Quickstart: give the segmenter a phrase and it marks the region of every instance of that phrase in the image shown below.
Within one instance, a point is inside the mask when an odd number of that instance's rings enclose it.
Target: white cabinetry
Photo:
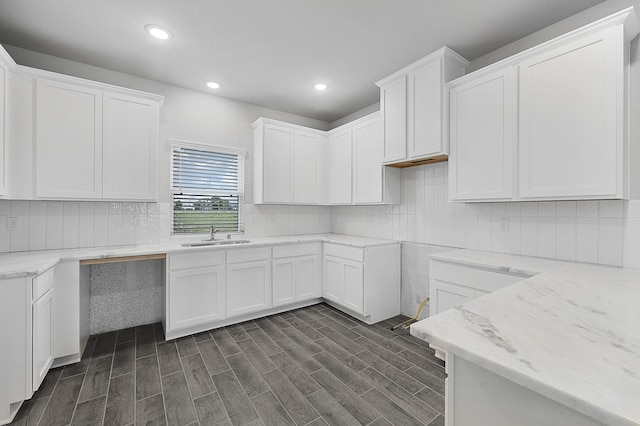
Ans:
[[[328,162],[329,166],[329,193],[328,198],[330,204],[396,204],[400,202],[400,171],[396,169],[382,166],[382,132],[379,113],[373,113],[329,132]]]
[[[320,243],[308,243],[306,244],[297,244],[273,247],[272,278],[272,302],[274,307],[321,297],[320,260]]]
[[[158,102],[138,97],[114,93],[106,92],[103,95],[103,112],[104,116],[103,141],[103,198],[119,200],[157,200],[157,153],[159,120]]]
[[[93,199],[102,198],[102,92],[97,89],[42,79],[37,80],[36,121],[36,196],[40,198],[64,198]]]
[[[329,132],[328,151],[328,203],[332,205],[339,204],[351,204],[353,200],[352,195],[352,131],[351,127],[344,127],[336,131]]]
[[[261,118],[252,124],[254,131],[254,204],[318,204],[322,202],[323,186],[322,177],[324,140],[325,136],[323,132],[297,126],[282,122]]]
[[[168,274],[166,300],[167,306],[167,317],[165,328],[167,334],[172,333],[178,330],[201,325],[224,319],[226,315],[225,251],[199,251],[194,253],[184,254],[172,254],[168,256]]]
[[[362,248],[330,243],[325,243],[323,258],[323,281],[322,296],[332,305],[345,310],[355,317],[369,324],[377,322],[399,314],[400,310],[400,244],[394,244]]]
[[[639,32],[630,15],[636,13],[627,9],[468,75],[450,83],[451,153],[449,161],[450,196],[453,201],[552,200],[581,199],[629,199],[631,187],[640,186],[639,172],[630,167],[628,127],[629,67],[629,41]]]
[[[625,75],[629,57],[625,61],[624,28],[619,25],[558,46],[521,62],[519,66],[520,120],[520,136],[519,140],[520,162],[519,194],[521,199],[560,198],[625,198],[623,184],[625,128],[622,114],[625,108]]]
[[[384,164],[405,167],[414,165],[446,160],[448,153],[448,130],[447,107],[444,83],[463,75],[468,62],[447,46],[437,51],[376,83],[380,87],[384,142],[383,155]]]
[[[514,175],[516,158],[515,145],[517,138],[517,104],[516,67],[506,67],[477,75],[473,79],[457,80],[461,83],[450,85],[450,115],[449,196],[451,200],[508,200],[513,197]]]
[[[439,261],[431,259],[430,264],[430,287],[429,291],[430,307],[430,316],[434,315],[491,292],[498,290],[527,278],[527,276],[515,274],[497,272],[479,268]]]
[[[259,247],[255,248],[245,248],[229,250],[227,260],[227,316],[231,317],[269,309],[272,305],[271,264],[270,247]]]
[[[6,150],[7,128],[7,123],[9,120],[8,114],[9,108],[7,108],[8,100],[9,70],[9,65],[13,62],[4,49],[0,45],[0,197],[7,195],[6,180],[7,182],[6,174]]]
[[[150,201],[157,199],[157,153],[160,97],[132,91],[128,94],[105,91],[99,86],[38,78],[36,94],[36,197],[41,198],[133,200]]]

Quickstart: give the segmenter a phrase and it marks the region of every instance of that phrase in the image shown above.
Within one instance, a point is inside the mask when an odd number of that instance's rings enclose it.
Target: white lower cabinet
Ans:
[[[231,317],[255,312],[268,309],[272,307],[271,264],[270,247],[259,247],[230,250],[227,259],[227,316]]]
[[[226,318],[225,252],[202,251],[197,253],[181,254],[173,254],[168,257],[167,306],[167,321],[166,328],[167,334],[182,329],[201,325],[217,321]]]
[[[32,390],[35,392],[40,386],[53,362],[54,340],[54,289],[50,288],[46,293],[33,303],[32,311],[33,319],[32,351],[33,355],[32,368]]]
[[[343,309],[353,316],[369,324],[400,314],[400,244],[395,244],[362,248],[325,242],[323,258],[323,283],[322,296],[331,304],[339,309]]]
[[[311,243],[309,244],[298,244],[282,246],[274,246],[273,251],[272,274],[272,299],[273,307],[284,305],[296,302],[320,297],[321,293],[320,266],[320,243]]]

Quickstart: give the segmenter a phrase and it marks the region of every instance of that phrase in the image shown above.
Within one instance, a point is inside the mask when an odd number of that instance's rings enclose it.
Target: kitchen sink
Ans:
[[[206,240],[200,241],[180,244],[184,247],[190,247],[211,246],[220,246],[233,245],[250,243],[250,240]]]

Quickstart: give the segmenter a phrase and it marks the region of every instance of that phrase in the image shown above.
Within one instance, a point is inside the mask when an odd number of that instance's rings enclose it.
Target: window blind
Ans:
[[[223,232],[235,232],[244,230],[243,215],[244,162],[244,153],[214,147],[195,147],[176,145],[172,147],[171,187],[173,206],[173,234],[208,233],[212,226]]]

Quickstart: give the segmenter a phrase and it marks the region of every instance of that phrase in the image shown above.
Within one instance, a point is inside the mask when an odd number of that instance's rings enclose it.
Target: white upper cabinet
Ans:
[[[282,122],[261,118],[252,124],[254,131],[254,204],[317,204],[321,202],[322,185],[321,178],[321,169],[324,165],[322,159],[322,151],[324,143],[324,132],[309,129]]]
[[[8,109],[6,106],[8,99],[9,64],[11,63],[11,59],[1,46],[0,49],[0,197],[7,195],[6,184],[6,168],[5,164],[6,160],[6,124],[8,121],[7,113]]]
[[[252,124],[254,131],[254,204],[306,204],[311,205],[388,204],[399,203],[399,170],[382,167],[382,130],[377,112],[327,132],[263,118],[259,119]]]
[[[520,65],[520,118],[519,159],[520,171],[519,192],[522,199],[557,198],[624,198],[623,179],[623,149],[625,137],[622,116],[625,99],[625,59],[623,26],[616,26],[562,45],[523,61]]]
[[[380,87],[381,111],[383,119],[383,164],[403,167],[445,160],[448,153],[448,125],[445,83],[463,75],[468,62],[447,46],[375,83]]]
[[[383,137],[381,125],[380,114],[376,112],[344,125],[329,132],[329,147],[328,151],[329,175],[329,203],[337,205],[354,204],[396,204],[400,202],[400,170],[382,166],[383,144]]]
[[[293,156],[293,202],[300,204],[320,204],[320,186],[322,162],[322,156],[321,152],[324,144],[324,137],[315,132],[307,132],[302,130],[296,129],[294,133]]]
[[[631,169],[629,160],[628,105],[629,42],[638,32],[634,19],[627,19],[635,12],[629,8],[449,83],[450,98],[451,154],[449,160],[450,199],[454,201],[554,200],[589,199],[628,199],[630,186],[638,182],[637,171]]]
[[[36,113],[36,197],[42,198],[101,199],[102,193],[102,90],[42,79],[37,80]]]
[[[328,200],[329,204],[352,204],[352,130],[349,126],[335,133],[330,133],[328,143]]]
[[[159,121],[158,103],[150,100],[120,94],[105,92],[103,96],[103,198],[119,200],[157,200],[157,153]]]
[[[73,199],[98,199],[152,201],[157,199],[157,155],[160,97],[124,89],[120,92],[104,91],[100,85],[82,84],[75,79],[67,83],[63,75],[61,81],[37,78],[35,118],[36,128],[35,170],[37,198]]]
[[[517,136],[517,102],[516,69],[510,66],[481,75],[450,87],[450,117],[451,123],[449,165],[449,196],[451,200],[508,200],[513,197],[515,152],[515,143]]]

